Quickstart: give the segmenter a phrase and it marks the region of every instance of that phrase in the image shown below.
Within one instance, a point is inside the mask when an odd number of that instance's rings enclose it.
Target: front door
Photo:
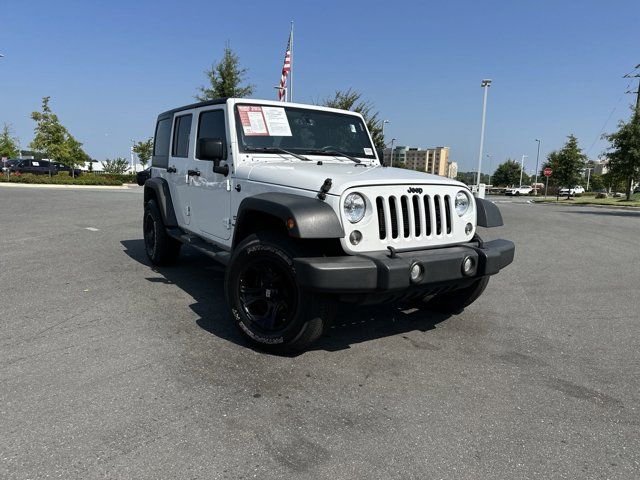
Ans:
[[[226,110],[224,106],[213,109],[199,111],[195,142],[196,146],[191,157],[190,166],[191,173],[188,190],[190,199],[192,222],[191,230],[197,230],[201,234],[214,240],[226,240],[230,238],[230,199],[231,181],[230,176],[226,176],[213,172],[213,162],[197,159],[197,144],[200,138],[219,139],[223,140],[228,155],[229,148],[228,129],[226,123]],[[222,166],[232,159],[228,158],[221,161]]]

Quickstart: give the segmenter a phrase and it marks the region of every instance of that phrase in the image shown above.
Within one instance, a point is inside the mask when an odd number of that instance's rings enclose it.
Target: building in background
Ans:
[[[409,169],[430,173],[442,176],[448,176],[448,170],[450,147],[440,147],[421,149],[416,147],[402,146],[396,146],[391,153],[391,148],[386,148],[383,152],[383,160],[386,165],[390,165],[391,156],[393,152],[393,166],[403,166]]]
[[[592,173],[595,174],[602,175],[607,174],[609,170],[608,165],[608,160],[605,158],[600,158],[600,159],[592,161],[593,169]]]
[[[405,146],[396,146],[393,150],[393,166],[399,166],[399,164],[404,164],[406,160],[406,153],[409,147]],[[385,148],[383,152],[383,164],[390,166],[391,164],[391,148]]]
[[[447,171],[447,177],[452,179],[456,179],[457,178],[458,170],[458,166],[457,162],[448,162]]]

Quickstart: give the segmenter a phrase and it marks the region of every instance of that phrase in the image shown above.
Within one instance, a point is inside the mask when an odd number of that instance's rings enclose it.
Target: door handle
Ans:
[[[200,176],[200,171],[198,170],[188,170],[188,176]]]
[[[167,169],[168,174],[169,173],[176,173],[177,171],[177,169],[173,166],[169,167]]]

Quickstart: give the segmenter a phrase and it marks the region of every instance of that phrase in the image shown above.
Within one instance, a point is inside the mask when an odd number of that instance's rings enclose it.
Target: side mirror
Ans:
[[[214,138],[202,138],[198,140],[197,146],[196,157],[201,160],[211,161],[214,163],[213,172],[227,176],[230,171],[228,165],[220,166],[220,161],[226,159],[226,150],[225,143],[222,139]]]

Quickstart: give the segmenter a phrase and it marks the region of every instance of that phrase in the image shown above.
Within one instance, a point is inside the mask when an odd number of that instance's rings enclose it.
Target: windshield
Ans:
[[[292,107],[277,107],[262,105],[241,104],[236,106],[236,125],[240,151],[244,152],[259,151],[267,151],[271,149],[283,149],[299,154],[338,155],[338,152],[355,157],[375,159],[375,153],[363,121],[358,116],[339,113]]]

